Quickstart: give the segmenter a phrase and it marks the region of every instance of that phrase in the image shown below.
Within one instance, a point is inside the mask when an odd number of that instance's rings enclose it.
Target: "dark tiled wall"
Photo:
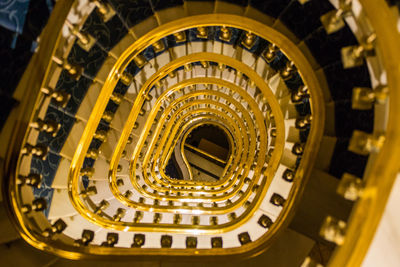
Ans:
[[[14,0],[7,3],[3,3],[0,7],[1,14],[0,19],[0,81],[0,130],[1,130],[11,110],[17,102],[12,97],[18,83],[22,76],[37,45],[36,41],[41,32],[46,24],[55,1],[53,0],[35,0],[24,2]]]

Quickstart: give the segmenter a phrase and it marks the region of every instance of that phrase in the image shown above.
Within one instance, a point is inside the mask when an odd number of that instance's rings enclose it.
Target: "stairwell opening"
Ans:
[[[219,180],[223,173],[231,153],[231,145],[226,132],[219,126],[208,124],[204,124],[190,130],[181,141],[177,145],[166,167],[165,173],[172,178],[183,180],[187,180],[215,182]]]

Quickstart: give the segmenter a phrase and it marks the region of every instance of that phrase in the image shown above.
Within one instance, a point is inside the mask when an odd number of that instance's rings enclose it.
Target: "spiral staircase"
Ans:
[[[58,266],[71,265],[203,266],[207,264],[218,266],[399,266],[400,219],[395,208],[400,196],[397,159],[400,155],[400,127],[397,122],[400,112],[399,1],[354,0],[250,0],[246,1],[130,0],[58,0],[40,37],[39,45],[12,96],[19,103],[11,108],[1,132],[2,147],[1,152],[3,197],[1,255],[8,265]]]

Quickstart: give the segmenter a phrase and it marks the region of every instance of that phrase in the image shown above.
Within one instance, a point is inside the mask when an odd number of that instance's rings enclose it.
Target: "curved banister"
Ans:
[[[231,257],[237,258],[257,255],[265,251],[288,225],[300,202],[300,198],[314,170],[321,168],[315,162],[330,156],[319,143],[326,138],[338,138],[338,144],[348,139],[349,146],[344,150],[356,156],[349,162],[361,161],[363,176],[359,178],[346,167],[337,192],[345,198],[356,201],[347,223],[328,215],[320,231],[321,237],[338,245],[329,262],[330,266],[360,266],[374,236],[399,168],[396,162],[399,146],[400,131],[397,125],[397,93],[400,89],[397,16],[384,1],[358,0],[317,4],[313,1],[293,1],[274,18],[253,11],[252,3],[244,7],[217,1],[212,14],[188,16],[191,3],[160,9],[161,4],[151,5],[153,16],[136,25],[125,19],[120,6],[94,1],[81,18],[75,14],[80,1],[65,0],[57,4],[49,23],[42,35],[42,42],[19,86],[19,91],[33,81],[17,110],[19,117],[15,124],[15,134],[10,139],[5,171],[7,178],[4,193],[12,219],[24,239],[35,247],[68,258],[78,259],[109,255],[171,256],[176,257],[194,256],[198,258]],[[193,128],[207,124],[219,126],[229,136],[230,152],[220,179],[216,182],[177,180],[167,175],[165,169],[178,145],[184,163],[191,174],[191,167],[185,153],[185,140]],[[48,181],[44,170],[32,169],[34,162],[49,162],[54,155],[63,160],[63,167],[55,167],[61,186],[52,202],[38,196],[38,187]],[[341,54],[331,66],[324,63],[317,47],[316,33],[324,33],[325,39],[341,44],[346,35],[335,34],[345,28],[359,43],[340,48]],[[100,19],[99,25],[111,25],[119,20],[127,35],[114,47],[103,46],[98,34],[85,25],[92,18]],[[302,33],[286,19],[296,7],[310,13],[310,21],[317,15],[320,21],[310,25],[309,35],[301,39]],[[360,66],[368,71],[361,79],[364,86],[353,88],[352,95],[333,87],[339,85],[342,73],[347,80],[353,68]],[[60,133],[67,135],[62,142],[72,146],[67,153],[47,144],[42,134],[50,134],[55,139]],[[352,137],[338,127],[340,114],[348,103],[353,103],[347,118],[355,120],[355,125],[343,124],[351,129]],[[71,123],[78,131],[65,132],[67,121],[48,118],[49,107],[73,119]],[[339,83],[327,84],[330,67],[339,63],[344,73],[337,72]],[[69,215],[54,216],[54,210],[63,199]],[[366,127],[358,125],[361,116],[375,112],[375,116]],[[341,145],[336,145],[330,168],[337,164]],[[62,87],[69,80],[76,91],[67,94]],[[88,96],[78,99],[74,94],[88,89]],[[68,177],[61,179],[66,165],[70,165]],[[33,68],[34,62],[44,63],[45,68]],[[243,11],[243,15],[234,15],[236,8]],[[95,56],[99,47],[103,55]],[[175,14],[182,9],[185,14]]]

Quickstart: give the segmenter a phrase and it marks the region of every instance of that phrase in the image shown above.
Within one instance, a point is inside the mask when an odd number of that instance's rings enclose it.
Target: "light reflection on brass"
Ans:
[[[283,206],[285,202],[285,199],[280,195],[276,193],[274,193],[271,198],[270,201],[273,205],[278,206]]]
[[[218,217],[214,216],[211,216],[210,219],[210,224],[213,225],[217,225],[218,223]]]
[[[178,43],[185,42],[186,40],[186,35],[185,31],[180,31],[182,32],[178,32],[173,34],[175,38],[175,41]]]
[[[164,248],[170,248],[172,246],[173,238],[172,236],[168,235],[162,235],[161,238],[161,247]]]
[[[251,203],[250,201],[246,201],[243,205],[243,207],[247,209],[248,208],[250,207]]]
[[[212,248],[222,248],[223,246],[223,242],[222,237],[212,237],[211,240],[211,244]]]
[[[386,86],[379,86],[373,89],[361,87],[357,87],[353,89],[352,100],[352,109],[361,110],[365,110],[372,109],[374,104],[376,103],[380,104],[384,104],[386,101],[388,97],[389,92],[389,88]]]
[[[337,189],[337,193],[342,196],[346,199],[348,200],[355,201],[360,197],[364,189],[365,183],[359,178],[355,176],[348,173],[344,173],[341,178]]]
[[[90,186],[85,189],[86,190],[81,191],[80,195],[83,197],[85,197],[92,196],[97,194],[97,190],[95,186]]]
[[[70,63],[66,60],[53,56],[53,61],[59,66],[66,70],[70,76],[76,80],[78,80],[83,72],[83,68],[81,67]]]
[[[303,99],[309,98],[310,96],[308,91],[308,87],[304,85],[302,86],[301,86],[296,90],[292,92],[291,96],[291,100],[292,102],[298,104],[296,103],[301,103]]]
[[[195,35],[199,38],[203,39],[207,39],[208,37],[208,28],[206,27],[198,27],[197,30],[197,34]]]
[[[138,68],[142,68],[147,62],[145,57],[143,55],[139,55],[135,57],[134,60],[134,61]]]
[[[337,10],[335,9],[325,14],[320,17],[321,22],[324,27],[326,32],[329,34],[335,33],[341,29],[345,26],[345,23],[344,18],[349,15],[351,11],[352,1],[353,0],[340,0],[339,3],[339,7]]]
[[[248,232],[244,232],[238,235],[238,237],[239,241],[241,245],[244,245],[250,242],[251,242],[250,235],[249,236]]]
[[[61,126],[61,124],[60,124],[55,121],[50,119],[44,120],[42,120],[38,118],[35,122],[30,123],[30,127],[39,131],[42,131],[50,134],[54,137],[56,136]]]
[[[228,28],[224,26],[223,25],[220,29],[220,33],[219,38],[224,41],[229,42],[231,39],[231,30]]]
[[[42,177],[40,174],[32,173],[28,174],[30,175],[25,176],[19,175],[17,179],[17,184],[20,185],[29,185],[33,187],[39,187],[40,183],[41,183]]]
[[[292,78],[293,74],[297,71],[296,67],[292,61],[288,61],[285,67],[280,73],[282,77],[284,80],[288,80]]]
[[[102,200],[99,205],[99,207],[98,205],[94,211],[95,214],[100,214],[103,210],[107,209],[110,205],[108,201],[104,200]]]
[[[65,22],[70,31],[72,35],[76,36],[78,40],[77,39],[77,44],[83,49],[88,52],[93,46],[96,42],[96,39],[92,36],[89,34],[80,32],[78,28],[67,20]]]
[[[133,195],[132,191],[128,190],[124,193],[124,197],[128,198],[128,199],[133,196]]]
[[[174,214],[174,217],[173,222],[175,225],[180,224],[180,223],[182,219],[182,215],[180,214]]]
[[[76,240],[74,243],[75,246],[86,246],[91,242],[93,241],[94,237],[94,231],[85,229],[86,230],[83,230],[81,239]]]
[[[258,222],[258,224],[264,228],[270,228],[273,223],[271,219],[266,215],[263,214],[259,219]]]
[[[102,142],[105,142],[107,139],[107,132],[103,130],[98,130],[100,131],[96,131],[93,137],[93,138],[98,140]]]
[[[101,246],[110,247],[115,247],[113,246],[117,243],[119,238],[117,233],[108,233],[107,236],[106,241],[101,244]]]
[[[41,88],[41,92],[45,95],[52,98],[57,104],[58,105],[64,108],[67,104],[71,96],[67,93],[63,91],[56,91],[52,89],[46,87],[42,87],[44,88]]]
[[[236,213],[233,212],[228,214],[228,219],[231,221],[233,221],[237,218]]]
[[[119,221],[124,217],[126,213],[126,209],[120,208],[118,208],[114,216],[113,215],[113,220],[115,221]]]
[[[195,225],[199,225],[200,223],[200,217],[198,216],[192,216],[192,224]]]
[[[382,134],[377,133],[371,134],[357,130],[355,130],[350,140],[348,149],[353,152],[362,155],[367,155],[371,152],[376,152],[380,150],[380,149],[383,145],[385,141],[385,136]]]
[[[80,170],[80,175],[83,176],[92,177],[95,171],[94,168],[90,167],[87,167]]]
[[[303,154],[304,150],[304,144],[299,143],[295,143],[293,147],[292,148],[292,153],[297,156],[299,156]]]
[[[245,35],[245,36],[242,41],[242,45],[246,47],[247,49],[251,49],[254,44],[255,40],[256,40],[256,36],[250,32],[246,32]]]
[[[165,48],[163,41],[159,40],[161,41],[158,41],[152,44],[153,48],[156,53],[158,53],[164,50]]]
[[[61,219],[59,219],[49,228],[45,229],[42,233],[43,236],[46,237],[50,237],[54,235],[54,234],[58,234],[63,232],[67,226],[65,222]]]
[[[343,221],[335,218],[331,216],[327,216],[324,221],[321,227],[320,234],[320,235],[328,241],[336,243],[337,245],[341,245],[343,244],[345,239],[346,223]]]
[[[105,22],[109,21],[116,13],[114,10],[111,6],[111,5],[104,3],[100,0],[89,0],[96,5],[97,9],[96,8],[97,13],[101,16],[102,20]]]
[[[293,182],[295,176],[293,171],[289,169],[286,169],[283,174],[282,177],[285,181],[292,182]]]
[[[143,212],[139,211],[136,211],[135,214],[133,221],[135,223],[139,223],[143,217]]]
[[[99,156],[99,150],[95,149],[89,149],[86,156],[87,158],[94,159],[94,160],[98,158],[97,157]]]
[[[124,85],[129,86],[130,86],[133,81],[133,76],[127,72],[121,72],[123,73],[118,73],[117,76],[121,81]]]
[[[197,246],[197,237],[189,236],[190,237],[186,237],[186,247],[189,248],[196,248]]]
[[[32,204],[26,204],[21,207],[21,211],[24,213],[29,213],[32,211],[42,211],[46,209],[47,207],[47,201],[43,198],[40,198],[33,200]]]
[[[302,129],[300,130],[305,129],[310,126],[312,119],[312,115],[308,115],[302,118],[297,118],[295,124],[296,128],[300,129]]]
[[[131,247],[142,247],[145,243],[145,235],[143,234],[135,234],[133,239],[133,243]]]
[[[114,116],[114,113],[110,111],[105,111],[103,114],[102,118],[105,122],[109,123],[113,120]]]
[[[110,100],[111,100],[115,103],[119,105],[122,101],[123,99],[123,95],[122,95],[118,93],[113,93],[112,95],[111,93]]]
[[[365,39],[360,45],[356,46],[349,46],[342,48],[341,52],[342,58],[343,67],[346,69],[346,68],[350,68],[360,66],[364,63],[364,57],[373,56],[375,56],[375,47],[376,35],[377,34],[373,33],[367,37],[365,37]]]
[[[42,159],[43,160],[45,160],[46,156],[47,156],[48,148],[45,146],[41,144],[34,145],[26,144],[25,145],[22,149],[21,152],[22,155],[30,155],[35,156]]]
[[[279,50],[277,46],[274,44],[269,44],[267,48],[262,55],[265,60],[269,63],[273,61],[275,59],[276,55]]]

